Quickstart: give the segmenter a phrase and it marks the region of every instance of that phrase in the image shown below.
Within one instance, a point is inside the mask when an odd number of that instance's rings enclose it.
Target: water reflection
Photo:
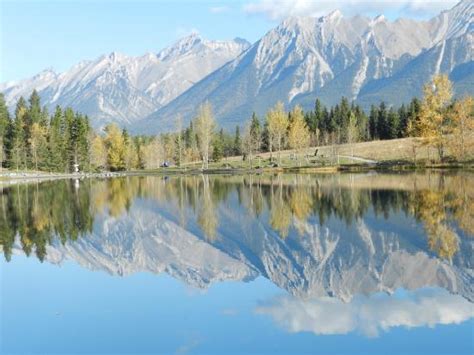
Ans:
[[[19,252],[55,263],[73,259],[86,268],[122,275],[143,271],[168,274],[196,287],[207,287],[210,283],[223,280],[248,281],[262,275],[289,294],[259,305],[258,312],[270,316],[290,331],[309,331],[319,334],[337,334],[357,330],[370,336],[396,325],[414,326],[459,322],[472,317],[473,285],[474,179],[471,173],[446,174],[429,172],[420,174],[381,174],[218,176],[201,175],[176,177],[138,176],[103,180],[61,181],[5,187],[1,190],[0,242],[6,261]],[[392,294],[400,289],[413,290],[410,299],[403,300],[389,296],[377,296],[380,292]],[[433,294],[424,289],[432,286],[441,287],[450,293]]]
[[[303,300],[286,296],[278,297],[257,307],[257,313],[269,315],[282,327],[292,333],[305,331],[323,335],[346,334],[354,331],[370,337],[378,336],[381,331],[387,331],[392,328],[402,326],[410,328],[425,326],[432,327],[439,324],[459,324],[474,316],[474,310],[471,304],[462,298],[451,295],[443,290],[421,289],[400,295],[396,294],[392,296],[383,295],[365,296],[355,296],[351,302],[346,303],[334,298],[320,298],[309,300]]]

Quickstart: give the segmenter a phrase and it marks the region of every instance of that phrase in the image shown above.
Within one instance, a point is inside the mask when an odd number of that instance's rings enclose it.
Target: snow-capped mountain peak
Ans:
[[[150,53],[137,57],[131,57],[115,51],[101,56],[94,60],[83,61],[60,74],[48,69],[29,79],[1,84],[0,91],[4,92],[8,106],[13,106],[20,96],[28,97],[35,88],[42,98],[42,102],[51,108],[56,105],[70,106],[90,116],[95,127],[100,127],[112,121],[124,125],[129,125],[142,118],[169,102],[204,77],[227,62],[233,59],[249,47],[249,43],[242,39],[227,41],[212,41],[204,39],[197,33],[192,33],[157,54]]]
[[[147,131],[156,127],[165,130],[174,127],[172,123],[178,113],[185,119],[192,118],[200,104],[206,100],[211,103],[220,124],[230,129],[255,112],[261,116],[277,101],[283,101],[288,108],[298,103],[307,109],[313,107],[315,98],[319,98],[327,105],[333,105],[344,96],[360,102],[366,108],[383,100],[397,106],[421,94],[423,84],[431,79],[432,75],[441,72],[450,73],[456,70],[468,70],[474,61],[474,39],[473,0],[464,0],[453,8],[428,21],[405,19],[391,21],[380,15],[372,19],[362,16],[344,17],[338,10],[320,18],[308,17],[289,17],[267,33],[248,50],[228,64],[210,75],[143,121],[139,131],[145,126]],[[458,89],[455,83],[456,94],[473,93],[472,72],[456,77],[464,82]]]

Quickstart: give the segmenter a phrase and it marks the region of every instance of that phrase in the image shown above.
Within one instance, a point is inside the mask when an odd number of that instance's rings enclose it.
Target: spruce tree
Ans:
[[[8,132],[10,124],[10,119],[9,114],[4,97],[5,96],[0,92],[0,172],[6,163],[8,154]]]
[[[24,128],[26,124],[27,106],[26,101],[21,96],[17,103],[15,111],[15,117],[12,123],[11,131],[10,136],[11,145],[10,150],[10,161],[9,166],[18,170],[27,168],[27,148],[26,144],[27,140],[25,134],[25,130]]]
[[[63,172],[67,170],[64,149],[65,151],[64,124],[64,118],[63,113],[60,106],[56,106],[55,112],[51,118],[49,132],[49,137],[48,141],[49,147],[49,165],[51,170],[59,172]]]
[[[400,129],[400,122],[398,113],[392,107],[389,111],[387,118],[387,133],[386,138],[389,139],[393,139],[398,138],[398,136]]]
[[[407,110],[407,109],[404,103],[398,110],[399,122],[399,129],[397,135],[398,139],[406,136],[406,134],[408,127],[408,118],[409,118]]]
[[[253,145],[252,150],[256,153],[260,151],[261,150],[262,140],[262,136],[260,120],[258,118],[255,112],[252,115],[250,127],[250,133],[252,145]]]
[[[378,129],[378,110],[376,106],[375,105],[371,105],[371,107],[369,117],[369,129],[370,139],[372,140],[376,140],[380,138],[379,136]]]
[[[65,162],[65,172],[74,172],[74,164],[77,164],[77,153],[76,149],[77,133],[77,127],[75,124],[75,117],[73,109],[69,107],[65,109],[64,116],[64,143],[63,158]]]
[[[234,155],[241,155],[242,150],[240,149],[242,148],[241,145],[242,144],[240,132],[240,127],[238,126],[236,126],[234,140]]]
[[[385,140],[383,139],[388,139],[389,135],[388,122],[388,114],[385,102],[381,102],[380,106],[379,104],[377,123],[377,132],[380,139]]]

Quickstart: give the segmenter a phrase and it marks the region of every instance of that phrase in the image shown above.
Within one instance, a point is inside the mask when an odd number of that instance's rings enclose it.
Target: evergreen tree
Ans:
[[[10,139],[11,145],[10,158],[10,162],[9,166],[18,170],[27,168],[27,151],[25,131],[27,108],[26,101],[21,96],[17,103],[15,111],[15,118],[11,128]]]
[[[63,172],[68,171],[64,153],[65,147],[64,128],[65,126],[63,113],[60,106],[56,106],[55,112],[51,118],[49,132],[49,137],[48,141],[49,145],[49,163],[50,169],[54,171]]]
[[[238,126],[236,126],[234,140],[234,155],[240,155],[242,154],[241,147],[242,144],[240,132],[240,127]]]
[[[421,103],[419,99],[415,98],[413,98],[409,105],[408,110],[408,116],[407,129],[406,134],[410,136],[414,136],[418,137],[420,134],[419,128],[420,126],[420,121]]]
[[[382,101],[380,105],[379,105],[377,121],[377,132],[379,139],[385,140],[384,139],[389,139],[388,118],[388,114],[386,106],[387,105],[383,102]]]
[[[397,135],[398,139],[399,138],[405,137],[408,129],[408,125],[409,117],[405,104],[402,104],[398,111],[399,121],[399,129]]]
[[[353,110],[355,116],[357,128],[358,128],[357,136],[359,140],[363,140],[364,141],[368,139],[370,135],[369,130],[368,118],[363,110],[359,105],[355,105],[354,109]]]
[[[260,151],[261,150],[262,140],[261,124],[255,112],[252,115],[250,126],[250,133],[252,145],[252,151],[256,153]]]
[[[388,139],[393,139],[398,138],[400,129],[400,121],[398,113],[392,107],[389,111],[387,118],[387,125],[386,130],[387,128],[386,137]]]
[[[8,153],[8,134],[10,123],[10,119],[9,114],[4,97],[4,95],[0,92],[0,171],[2,170],[3,166],[6,162]]]
[[[372,140],[376,140],[380,138],[379,136],[378,129],[378,110],[376,106],[375,105],[371,105],[371,107],[369,117],[369,129],[370,139]]]
[[[212,146],[213,144],[212,153],[212,160],[216,162],[220,161],[223,158],[224,154],[224,139],[225,141],[224,132],[222,128],[219,133],[219,134],[215,135],[213,139]]]

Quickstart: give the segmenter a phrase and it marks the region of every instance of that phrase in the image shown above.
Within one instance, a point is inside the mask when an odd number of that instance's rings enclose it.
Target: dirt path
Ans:
[[[367,159],[359,157],[346,155],[339,155],[340,158],[344,158],[349,159],[366,163],[371,164],[377,164],[378,162],[374,160]]]

